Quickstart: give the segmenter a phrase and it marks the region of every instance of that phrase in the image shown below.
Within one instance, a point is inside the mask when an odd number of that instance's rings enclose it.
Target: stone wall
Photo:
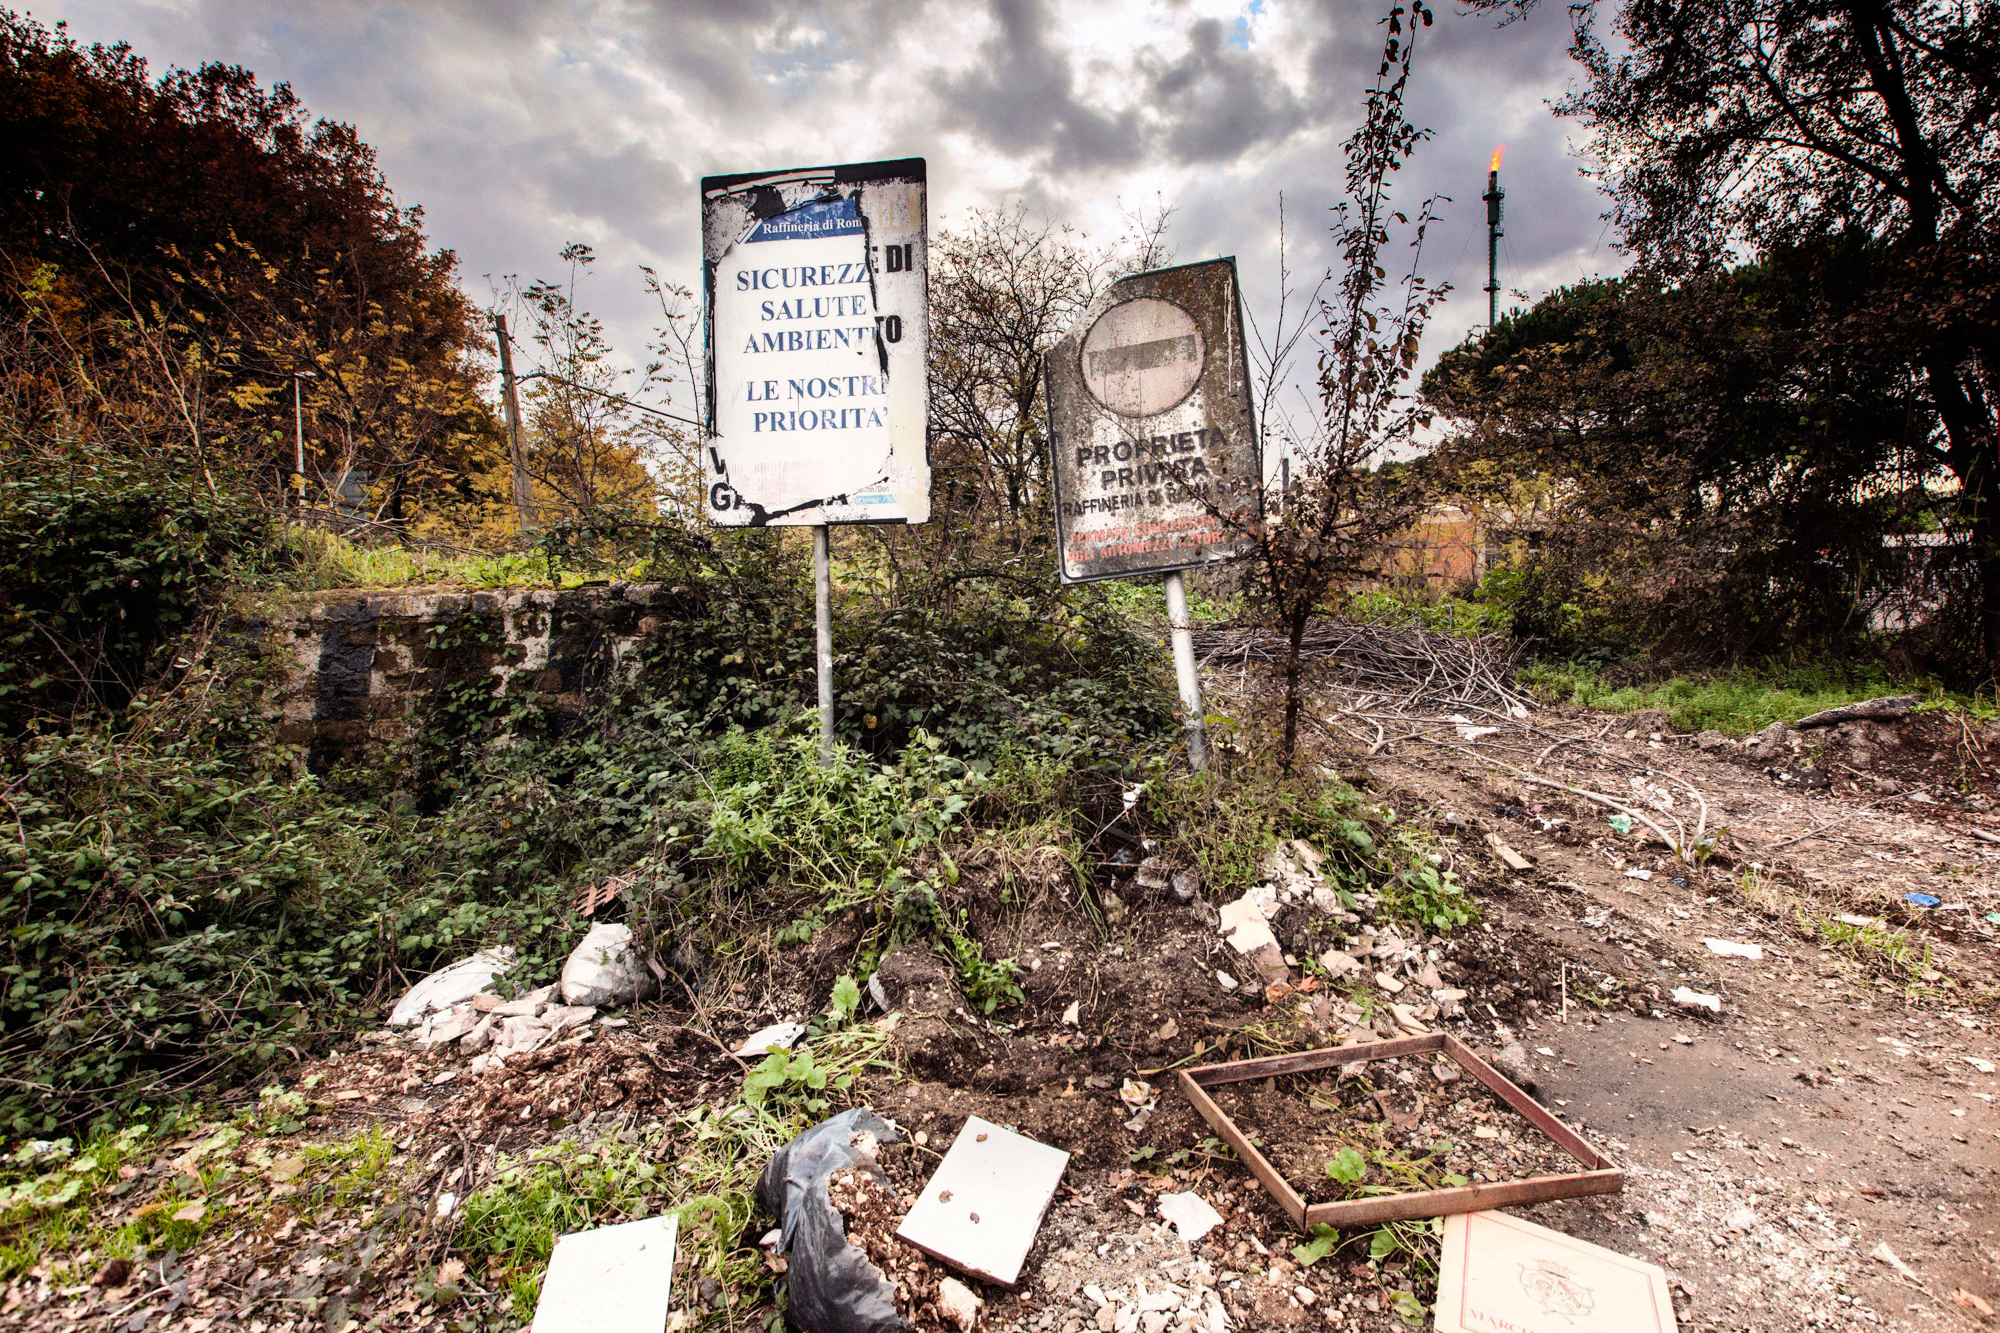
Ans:
[[[404,590],[320,592],[273,603],[235,628],[274,655],[283,679],[274,681],[273,711],[279,716],[281,740],[304,747],[315,771],[339,764],[374,762],[412,734],[434,702],[453,685],[470,684],[507,692],[538,691],[557,714],[578,714],[609,685],[637,670],[641,640],[662,624],[673,591],[660,584],[606,584],[559,590],[497,591]]]

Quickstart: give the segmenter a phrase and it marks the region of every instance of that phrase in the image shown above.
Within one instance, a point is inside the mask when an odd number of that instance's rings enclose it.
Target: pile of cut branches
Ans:
[[[1398,709],[1425,708],[1471,709],[1523,718],[1533,706],[1532,697],[1509,682],[1518,648],[1500,634],[1458,635],[1412,625],[1396,626],[1320,618],[1307,625],[1300,645],[1303,654],[1334,657],[1341,686],[1365,692],[1366,702]],[[1282,662],[1288,648],[1285,634],[1256,626],[1198,630],[1193,635],[1198,658],[1205,667]]]

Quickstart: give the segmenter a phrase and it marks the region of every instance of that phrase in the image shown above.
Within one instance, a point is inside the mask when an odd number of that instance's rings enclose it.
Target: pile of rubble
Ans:
[[[414,1029],[414,1043],[427,1050],[455,1043],[458,1050],[473,1056],[469,1071],[475,1076],[512,1058],[537,1051],[567,1031],[591,1025],[622,1026],[626,1019],[599,1015],[600,1008],[643,1000],[658,990],[658,968],[637,958],[628,926],[601,923],[592,928],[566,961],[559,981],[507,998],[493,988],[515,964],[514,952],[503,948],[482,952],[424,978],[406,994],[389,1016],[390,1029]]]

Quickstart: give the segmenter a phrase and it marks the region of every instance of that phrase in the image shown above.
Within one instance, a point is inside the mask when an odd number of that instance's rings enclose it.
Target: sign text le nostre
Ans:
[[[925,162],[909,160],[710,177],[702,182],[710,418],[706,504],[712,523],[735,526],[927,521],[929,514]]]

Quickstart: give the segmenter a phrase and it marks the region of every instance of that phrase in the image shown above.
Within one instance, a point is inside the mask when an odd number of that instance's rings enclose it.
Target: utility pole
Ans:
[[[1487,192],[1481,197],[1487,206],[1489,279],[1485,289],[1489,297],[1489,330],[1497,323],[1499,284],[1497,276],[1497,242],[1504,233],[1501,227],[1503,215],[1504,191],[1499,184],[1498,177],[1504,146],[1496,149],[1491,160]]]
[[[509,440],[513,493],[521,533],[525,536],[536,526],[536,516],[521,434],[521,416],[511,354],[511,344],[505,314],[494,313],[493,322],[503,383],[503,405]]]

